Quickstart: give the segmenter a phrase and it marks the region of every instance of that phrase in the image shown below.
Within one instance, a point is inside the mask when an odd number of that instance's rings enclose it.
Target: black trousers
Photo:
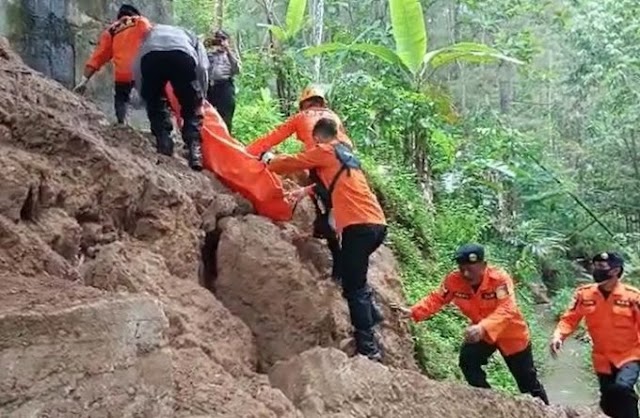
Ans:
[[[600,406],[604,414],[613,418],[639,418],[638,405],[638,397],[634,388],[640,373],[640,362],[634,361],[625,364],[618,369],[612,368],[612,374],[597,374],[601,393]]]
[[[114,105],[116,118],[119,124],[124,124],[126,120],[128,107],[130,100],[131,92],[133,88],[134,82],[115,82],[114,91],[115,89],[114,100]]]
[[[544,388],[538,378],[536,369],[534,363],[531,345],[530,345],[522,351],[508,356],[501,353],[511,373],[514,378],[521,393],[528,393],[543,400],[545,404],[549,404],[548,397]],[[489,359],[497,349],[497,347],[482,341],[477,343],[463,345],[460,352],[459,365],[467,382],[472,386],[482,388],[491,388],[486,379],[486,374],[482,367],[486,365]]]
[[[195,142],[199,145],[201,141],[200,132],[203,117],[201,109],[202,100],[204,96],[196,76],[196,63],[192,57],[181,51],[153,51],[145,55],[141,61],[142,84],[140,94],[145,101],[152,132],[158,142],[158,148],[161,153],[165,144],[172,143],[170,137],[172,126],[165,90],[166,83],[170,82],[181,109],[181,116],[183,120],[182,135],[184,141],[187,146]]]
[[[386,236],[386,225],[359,224],[346,227],[342,233],[342,245],[340,251],[341,282],[343,293],[348,305],[351,323],[355,329],[354,334],[357,352],[368,357],[373,360],[380,361],[382,357],[382,350],[375,336],[373,328],[381,319],[374,302],[372,289],[367,285],[367,278],[370,256],[383,242]]]
[[[347,300],[349,307],[352,325],[358,330],[368,330],[374,326],[372,291],[367,284],[367,277],[369,265],[369,259],[372,253],[376,251],[384,241],[387,229],[385,225],[359,224],[346,227],[342,233],[342,244],[340,254],[341,282],[344,296]]]
[[[207,100],[211,105],[215,107],[227,126],[229,133],[232,131],[232,121],[236,106],[235,95],[235,86],[233,80],[229,79],[230,80],[218,81],[209,85],[207,93]]]

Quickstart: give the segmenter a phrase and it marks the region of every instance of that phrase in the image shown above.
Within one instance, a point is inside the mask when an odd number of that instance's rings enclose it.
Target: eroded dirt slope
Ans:
[[[383,249],[374,256],[371,278],[388,319],[381,331],[390,367],[374,364],[360,358],[349,359],[337,346],[349,353],[347,310],[336,286],[325,278],[329,257],[321,243],[304,237],[310,220],[309,206],[303,205],[294,222],[280,226],[251,214],[250,204],[222,187],[212,176],[191,172],[180,158],[156,157],[148,139],[127,128],[112,128],[94,106],[29,69],[0,41],[0,305],[0,417],[356,417],[395,416],[420,417],[447,410],[443,416],[473,417],[480,401],[486,417],[567,417],[564,411],[546,409],[529,400],[516,400],[497,394],[485,395],[465,387],[439,385],[418,374],[407,329],[386,308],[389,302],[402,300],[394,263],[390,250]],[[442,394],[458,399],[455,408],[448,410]]]

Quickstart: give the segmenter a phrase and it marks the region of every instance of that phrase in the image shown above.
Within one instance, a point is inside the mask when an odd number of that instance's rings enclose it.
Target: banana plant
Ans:
[[[338,51],[364,52],[375,56],[382,60],[402,69],[418,88],[428,78],[432,71],[456,61],[461,61],[475,63],[486,63],[501,60],[519,64],[523,63],[518,60],[504,55],[494,48],[481,43],[467,42],[462,42],[432,51],[428,51],[428,41],[422,7],[419,0],[389,0],[392,31],[396,46],[395,50],[382,45],[367,43],[354,43],[350,44],[336,43],[327,43],[304,49],[305,55],[309,56]]]
[[[304,21],[305,11],[307,7],[307,0],[290,0],[288,4],[287,9],[284,26],[265,24],[258,24],[258,26],[268,28],[279,42],[285,42],[295,37],[302,28]]]

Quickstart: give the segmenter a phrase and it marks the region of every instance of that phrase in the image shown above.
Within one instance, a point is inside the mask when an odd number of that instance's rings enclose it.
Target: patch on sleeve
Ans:
[[[503,299],[509,296],[509,290],[507,284],[499,286],[496,290],[496,297],[499,299]]]
[[[119,33],[136,25],[136,20],[132,18],[128,17],[128,18],[121,19],[119,20],[109,28],[109,31],[112,37]]]
[[[614,305],[619,306],[626,307],[630,307],[631,305],[631,301],[629,300],[621,299],[618,299],[614,300]]]
[[[595,300],[585,299],[583,300],[582,301],[582,305],[585,306],[592,306],[596,305],[596,301]],[[575,303],[574,304],[575,306]]]
[[[449,291],[447,288],[445,283],[442,283],[440,287],[440,293],[442,297],[444,297],[448,296],[449,292]]]

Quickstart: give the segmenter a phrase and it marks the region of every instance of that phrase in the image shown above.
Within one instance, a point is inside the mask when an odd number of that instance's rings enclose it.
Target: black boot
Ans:
[[[371,360],[381,362],[383,356],[378,342],[373,331],[374,330],[357,330],[357,328],[354,332],[354,337],[356,345],[356,349],[358,353],[367,357]]]
[[[158,153],[172,157],[174,144],[171,135],[173,128],[171,121],[170,115],[165,98],[161,98],[159,101],[147,102],[147,111],[149,119],[151,131],[156,140],[156,148]]]
[[[189,167],[195,171],[200,171],[203,169],[202,156],[201,146],[199,138],[197,139],[193,139],[188,141],[188,161]]]
[[[165,131],[160,134],[156,139],[157,141],[156,148],[157,146],[157,152],[163,155],[169,156],[173,155],[174,148],[174,144],[172,139],[169,133]]]
[[[182,136],[183,140],[187,146],[188,154],[188,158],[187,158],[189,167],[195,171],[201,171],[203,168],[201,145],[201,140],[202,114],[194,110],[194,112],[189,111],[187,112],[183,107],[183,119]]]
[[[356,342],[357,352],[364,355],[373,360],[380,360],[383,356],[373,331],[374,322],[372,298],[372,290],[367,286],[362,288],[345,295],[347,300],[349,309],[351,322],[355,329],[354,336]]]
[[[382,311],[375,301],[373,299],[372,301],[372,317],[374,326],[379,324],[383,322],[384,321],[384,317]]]
[[[127,121],[127,104],[128,103],[119,101],[115,103],[115,113],[118,125],[125,125]]]

